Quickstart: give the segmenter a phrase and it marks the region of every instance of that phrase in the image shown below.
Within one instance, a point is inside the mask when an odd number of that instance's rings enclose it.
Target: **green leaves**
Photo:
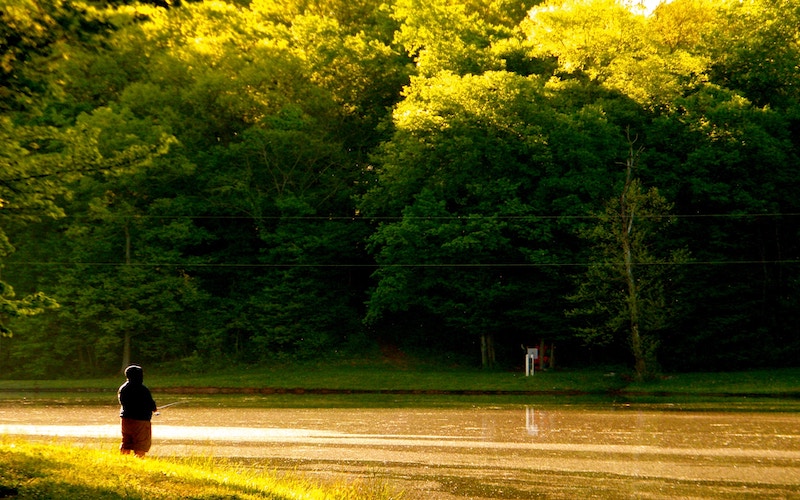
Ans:
[[[712,59],[714,81],[741,92],[759,106],[769,105],[782,108],[796,104],[799,96],[796,83],[799,76],[800,46],[800,7],[790,0],[772,1],[732,2],[724,4],[720,14],[720,22],[712,26],[707,42]]]
[[[673,0],[648,15],[613,0],[432,0],[349,0],[188,2],[165,9],[137,3],[115,6],[44,0],[3,3],[0,37],[0,248],[4,275],[23,298],[4,296],[21,311],[39,312],[48,305],[39,290],[63,305],[57,312],[7,324],[19,332],[0,362],[45,374],[49,363],[77,359],[94,371],[115,367],[128,338],[133,353],[151,361],[227,357],[252,361],[310,354],[369,335],[423,347],[483,349],[516,364],[519,344],[552,337],[580,363],[585,341],[614,349],[633,342],[621,334],[636,323],[645,349],[669,366],[699,366],[701,354],[761,349],[772,360],[799,351],[794,336],[799,223],[798,182],[797,6],[787,1]],[[627,183],[625,204],[619,199],[626,182],[617,163],[627,155],[626,130],[635,130],[642,149],[635,182]],[[630,248],[628,269],[619,257],[623,238]],[[565,308],[589,313],[564,319]],[[626,210],[633,230],[623,231]],[[686,266],[686,247],[696,260]]]
[[[569,311],[567,315],[590,317],[589,321],[577,329],[578,335],[588,344],[603,345],[625,338],[632,352],[637,376],[643,378],[654,374],[657,364],[658,332],[668,326],[669,310],[666,286],[675,276],[674,265],[685,264],[689,253],[684,249],[673,249],[665,255],[658,256],[652,251],[662,224],[670,222],[669,213],[672,207],[654,188],[644,190],[636,173],[639,152],[634,150],[634,144],[629,136],[630,150],[626,163],[626,178],[620,194],[609,201],[603,214],[598,217],[598,223],[584,235],[594,246],[587,273],[578,280],[577,292],[569,298],[581,305]]]
[[[8,328],[7,323],[9,319],[26,316],[32,316],[40,314],[49,309],[56,309],[60,306],[56,301],[40,292],[26,296],[20,299],[16,298],[13,288],[4,282],[0,282],[0,319],[0,337],[12,337],[12,331]]]

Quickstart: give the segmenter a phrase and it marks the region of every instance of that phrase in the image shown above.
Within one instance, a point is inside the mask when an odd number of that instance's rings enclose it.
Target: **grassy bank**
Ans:
[[[156,392],[169,392],[180,388],[191,391],[214,389],[231,392],[247,388],[258,394],[311,393],[388,393],[433,394],[440,393],[473,394],[477,393],[496,394],[578,393],[589,394],[628,393],[647,394],[723,395],[800,397],[800,368],[716,373],[693,373],[671,374],[646,382],[635,382],[625,370],[614,369],[560,370],[540,372],[526,378],[523,373],[462,368],[443,368],[425,365],[397,365],[374,363],[340,362],[328,364],[295,364],[266,367],[238,367],[230,370],[199,374],[185,373],[168,373],[146,368],[146,383]],[[125,378],[117,376],[97,379],[29,380],[0,380],[0,391],[114,391]]]
[[[262,470],[252,464],[242,467],[218,459],[196,458],[186,460],[148,459],[143,460],[107,451],[62,445],[42,445],[0,437],[0,494],[17,498],[55,498],[67,500],[101,499],[220,499],[224,498],[289,500],[293,499],[358,500],[365,499],[386,500],[399,497],[399,493],[393,492],[384,484],[370,480],[355,480],[347,483],[315,484],[299,475],[276,473]]]

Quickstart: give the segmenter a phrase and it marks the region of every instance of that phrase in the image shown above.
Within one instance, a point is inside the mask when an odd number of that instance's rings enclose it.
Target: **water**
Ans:
[[[653,498],[800,498],[800,415],[790,412],[669,411],[659,408],[608,404],[587,406],[481,405],[467,408],[337,409],[206,408],[178,405],[163,410],[153,421],[154,444],[150,456],[205,456],[224,457],[271,470],[291,469],[326,478],[368,477],[382,479],[405,491],[408,499]],[[117,406],[41,406],[0,403],[0,433],[63,439],[115,448],[119,433]]]

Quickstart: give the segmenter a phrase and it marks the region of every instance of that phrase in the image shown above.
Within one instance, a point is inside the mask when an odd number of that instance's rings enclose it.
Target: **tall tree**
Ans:
[[[74,264],[59,274],[59,296],[72,307],[64,316],[75,329],[104,340],[98,344],[108,347],[110,351],[94,353],[94,358],[106,360],[113,356],[120,361],[123,369],[131,363],[133,337],[143,338],[159,348],[150,351],[138,348],[139,356],[158,357],[186,353],[188,343],[185,338],[191,327],[184,309],[197,306],[199,293],[185,266],[192,261],[182,256],[182,248],[202,238],[187,219],[174,212],[173,195],[166,187],[187,173],[180,163],[160,159],[175,140],[147,121],[136,119],[127,109],[118,113],[106,108],[80,118],[79,123],[91,130],[103,130],[97,137],[97,146],[102,159],[120,151],[139,151],[139,155],[130,158],[130,164],[84,176],[74,187],[75,195],[69,207],[74,215],[67,221],[65,232]],[[156,340],[152,332],[157,332],[161,338]]]
[[[482,73],[488,71],[504,69],[506,65],[504,57],[514,46],[513,40],[508,46],[504,43],[515,38],[514,27],[529,7],[537,2],[528,0],[519,2],[480,0],[465,1],[445,0],[399,0],[394,2],[392,15],[400,24],[395,38],[415,61],[418,75],[429,77],[440,71],[446,71],[461,75]]]
[[[102,9],[90,9],[85,4],[66,0],[0,0],[0,112],[35,113],[42,105],[42,97],[53,91],[58,92],[58,85],[53,85],[53,73],[57,72],[59,65],[79,47],[93,46],[114,29],[104,16]]]
[[[527,19],[520,25],[530,57],[541,59],[554,58],[557,62],[556,75],[562,78],[585,80],[622,94],[649,108],[669,106],[671,100],[683,94],[685,88],[704,80],[708,58],[694,52],[694,30],[707,27],[711,8],[680,9],[663,5],[649,18],[635,12],[618,0],[552,0],[531,10]],[[684,30],[676,31],[675,25],[681,26]]]
[[[629,152],[625,162],[625,177],[619,196],[612,199],[606,206],[605,212],[599,215],[597,225],[585,234],[597,250],[586,274],[580,277],[577,292],[569,298],[580,305],[569,314],[588,318],[584,326],[578,330],[586,342],[599,344],[617,342],[623,333],[633,356],[635,372],[639,380],[652,375],[658,368],[657,361],[658,333],[668,325],[669,312],[668,286],[676,275],[674,266],[686,262],[688,254],[680,248],[661,255],[654,252],[657,247],[659,226],[670,223],[669,211],[671,207],[655,188],[644,190],[636,173],[641,149],[635,149],[634,141],[629,138]]]
[[[431,79],[415,79],[404,102],[395,110],[396,131],[392,140],[383,146],[376,184],[364,197],[361,210],[380,221],[369,243],[380,267],[374,276],[378,284],[369,301],[368,322],[393,321],[401,311],[418,311],[438,319],[445,327],[438,342],[442,345],[452,344],[455,335],[459,345],[482,346],[482,359],[487,366],[492,364],[493,339],[504,334],[503,346],[520,344],[507,341],[549,321],[542,310],[524,312],[531,303],[553,291],[550,279],[535,279],[547,273],[537,265],[553,261],[546,247],[550,236],[548,222],[534,217],[545,210],[537,184],[551,160],[539,123],[548,120],[542,85],[538,79],[528,79],[504,72],[464,77],[443,72]]]
[[[710,57],[712,68],[711,74],[713,81],[733,90],[739,91],[757,105],[785,108],[797,105],[800,94],[796,83],[800,75],[800,5],[790,0],[771,1],[750,0],[742,2],[724,2],[719,21],[709,31],[704,44]]]
[[[683,311],[681,332],[672,334],[670,356],[673,365],[687,367],[709,363],[728,368],[739,366],[744,358],[751,358],[751,363],[772,363],[785,358],[793,335],[794,312],[781,297],[792,296],[788,281],[796,269],[786,258],[796,246],[797,221],[794,215],[797,205],[792,194],[797,188],[797,151],[792,142],[791,122],[777,110],[756,107],[738,94],[714,85],[706,85],[676,101],[675,111],[665,114],[652,122],[646,134],[648,146],[642,173],[650,182],[661,186],[664,194],[675,201],[675,213],[680,216],[673,237],[691,246],[692,254],[701,265],[694,265],[686,281],[686,294],[704,297]]]
[[[349,266],[361,260],[365,225],[344,223],[356,216],[352,196],[357,188],[365,152],[376,141],[374,129],[391,100],[391,88],[400,86],[405,62],[379,38],[388,35],[366,21],[368,29],[358,31],[355,17],[328,15],[325,6],[255,2],[251,11],[220,4],[191,5],[164,19],[141,26],[144,36],[163,46],[151,58],[146,81],[129,85],[122,94],[121,102],[139,117],[155,117],[180,140],[179,150],[196,169],[186,189],[176,195],[192,210],[195,224],[214,239],[200,243],[190,252],[207,265],[195,271],[201,284],[210,294],[217,314],[206,323],[203,344],[256,360],[280,355],[308,354],[352,334],[351,326],[360,313],[363,298],[348,288],[348,283],[364,281]],[[330,314],[321,314],[318,304],[324,299],[331,303]],[[369,76],[379,74],[392,84],[384,85]],[[163,43],[165,33],[175,33],[173,44]],[[365,1],[366,10],[377,7]]]
[[[63,214],[53,201],[62,191],[63,187],[57,178],[61,164],[58,150],[39,154],[39,142],[57,141],[65,137],[54,130],[48,130],[15,127],[8,119],[0,116],[0,222],[0,259],[5,262],[15,249],[8,237],[7,230],[13,230],[27,223],[35,222],[45,217],[59,217]],[[32,293],[17,299],[12,285],[0,280],[0,337],[12,336],[7,320],[14,317],[34,315],[57,306],[56,301],[41,292]]]

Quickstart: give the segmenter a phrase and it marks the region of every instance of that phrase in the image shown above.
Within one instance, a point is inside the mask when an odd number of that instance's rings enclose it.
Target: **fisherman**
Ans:
[[[130,365],[125,371],[127,381],[118,389],[118,399],[121,406],[120,414],[121,420],[122,441],[120,447],[121,454],[128,454],[132,452],[138,457],[143,457],[150,449],[152,440],[151,423],[152,414],[157,411],[157,407],[148,388],[143,383],[143,369],[137,365]]]

